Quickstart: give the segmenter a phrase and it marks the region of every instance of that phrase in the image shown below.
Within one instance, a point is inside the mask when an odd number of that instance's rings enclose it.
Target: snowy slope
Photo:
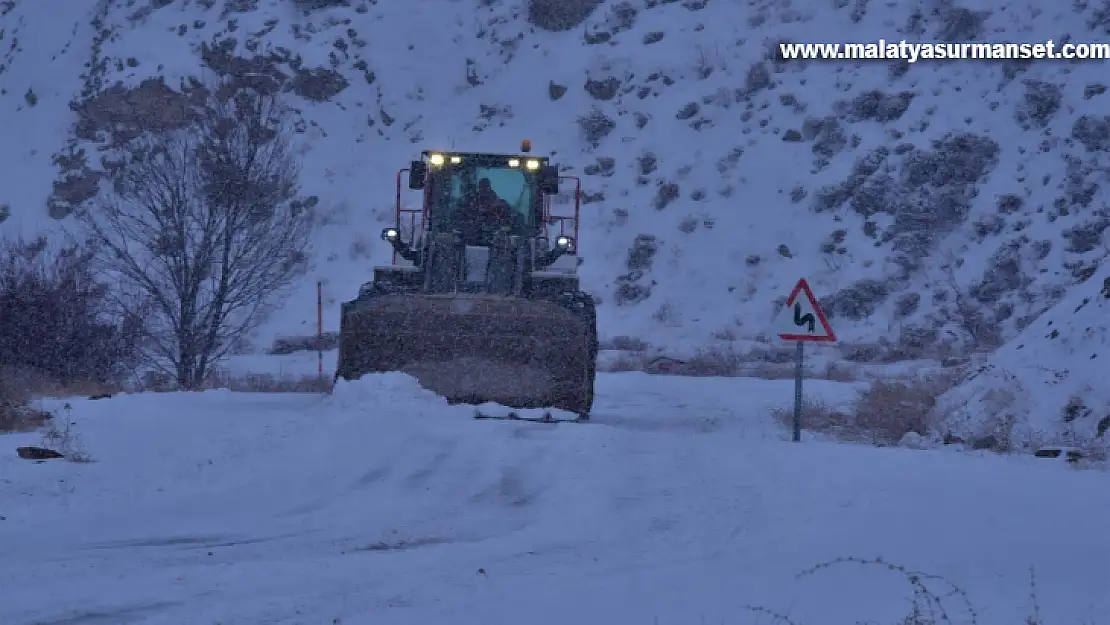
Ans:
[[[72,134],[74,118],[68,103],[80,94],[83,66],[89,59],[89,51],[94,33],[89,23],[94,2],[89,0],[67,3],[67,12],[59,15],[54,6],[46,3],[0,3],[0,118],[3,122],[4,139],[0,154],[0,168],[4,181],[0,196],[0,204],[10,207],[9,217],[0,226],[3,235],[32,236],[40,232],[56,230],[57,223],[48,218],[46,206],[57,173],[52,159]]]
[[[909,609],[910,588],[898,574],[880,567],[845,565],[796,580],[796,572],[838,557],[876,558],[947,577],[967,592],[977,611],[976,621],[967,618],[957,596],[944,599],[953,622],[993,625],[1022,622],[1029,613],[1029,567],[1034,567],[1043,622],[1086,623],[1110,612],[1104,581],[1110,573],[1108,474],[1070,469],[1065,463],[1024,458],[783,442],[766,409],[791,397],[790,381],[690,379],[622,374],[601,376],[595,423],[557,426],[472,421],[464,408],[448,408],[401,375],[375,376],[339,387],[333,397],[210,393],[128,396],[72,403],[72,418],[95,464],[31,463],[15,458],[13,447],[35,442],[34,434],[0,437],[0,621],[6,624],[102,622],[150,625],[210,624],[468,624],[770,623],[746,605],[787,613],[795,623],[900,622]],[[853,397],[852,386],[814,382],[808,392],[834,405]],[[940,595],[948,589],[926,581]]]
[[[98,140],[76,139],[69,99],[92,96],[118,80],[133,88],[150,76],[162,76],[170,87],[203,71],[198,46],[234,40],[233,54],[299,56],[300,68],[334,70],[348,82],[338,94],[318,102],[291,95],[305,120],[304,191],[318,195],[329,217],[315,239],[313,272],[257,339],[313,329],[316,279],[324,280],[328,322],[388,252],[375,235],[390,217],[395,172],[426,146],[513,151],[524,137],[583,179],[590,202],[583,209],[584,282],[599,298],[603,336],[634,335],[671,348],[705,345],[725,336],[769,334],[774,305],[804,275],[834,314],[837,331],[846,342],[890,342],[910,356],[949,341],[990,345],[1012,334],[1056,300],[1107,252],[1096,241],[1106,223],[1100,184],[1107,151],[1103,62],[919,62],[907,68],[881,63],[777,63],[767,57],[775,41],[959,40],[1090,41],[1105,35],[1097,6],[1015,1],[1009,3],[745,2],[603,2],[581,27],[553,34],[528,25],[523,1],[429,0],[418,2],[366,2],[306,12],[293,0],[126,2],[72,0],[60,15],[56,2],[13,0],[3,18],[6,39],[20,42],[5,54],[0,111],[19,137],[0,146],[4,174],[19,182],[0,191],[21,230],[49,226],[43,207],[50,189],[49,155],[84,148],[90,170],[98,169]],[[590,144],[579,119],[594,112],[612,121],[612,131]],[[273,61],[288,77],[296,74],[289,61]],[[23,100],[28,88],[39,97],[33,108]]]
[[[1110,270],[1103,265],[1091,280],[1071,290],[1065,298],[1009,343],[993,354],[985,365],[963,384],[940,398],[936,410],[943,426],[962,436],[986,436],[1007,437],[1018,447],[1033,447],[1046,444],[1084,446],[1100,441],[1103,449],[1107,448],[1105,433],[1110,430],[1110,391],[1101,364],[1110,341],[1106,320],[1110,315]]]

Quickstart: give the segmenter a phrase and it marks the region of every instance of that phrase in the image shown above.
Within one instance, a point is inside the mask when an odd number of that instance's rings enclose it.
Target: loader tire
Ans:
[[[587,321],[589,331],[589,344],[585,367],[585,376],[581,406],[581,411],[577,413],[580,420],[589,420],[595,397],[596,372],[599,343],[597,330],[596,305],[591,295],[581,291],[574,293],[573,302],[573,311]]]

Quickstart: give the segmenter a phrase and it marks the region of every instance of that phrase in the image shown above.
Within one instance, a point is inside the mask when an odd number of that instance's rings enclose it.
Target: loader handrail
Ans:
[[[574,202],[574,215],[562,215],[554,214],[552,208],[553,203],[550,197],[544,199],[544,221],[543,226],[544,236],[550,239],[553,233],[548,228],[558,223],[558,230],[553,236],[572,236],[576,245],[579,240],[579,225],[581,194],[581,179],[575,176],[560,176],[560,180],[571,180],[575,181]],[[567,225],[567,221],[573,221],[572,229]]]
[[[411,237],[417,232],[416,222],[418,213],[422,219],[426,218],[426,205],[420,208],[404,208],[402,205],[402,182],[403,174],[410,171],[408,167],[399,170],[396,176],[395,215],[395,226],[403,233]],[[394,249],[392,256],[392,264],[397,265],[398,253]],[[408,223],[407,233],[405,227],[404,220],[404,215],[407,215]],[[415,242],[410,239],[407,243],[412,244]]]

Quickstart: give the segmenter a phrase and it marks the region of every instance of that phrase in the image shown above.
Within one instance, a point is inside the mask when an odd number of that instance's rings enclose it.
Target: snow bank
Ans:
[[[996,352],[976,374],[941,397],[936,409],[942,425],[958,436],[984,436],[1007,437],[1015,445],[1027,448],[1046,443],[1084,445],[1093,443],[1106,444],[1110,438],[1106,431],[1110,424],[1110,390],[1100,364],[1110,357],[1108,325],[1110,317],[1110,266],[1103,265],[1090,280],[1072,288],[1066,297],[1024,330],[1020,335]]]
[[[404,409],[433,406],[439,408],[447,406],[447,402],[441,397],[422,387],[416,379],[406,374],[398,372],[383,373],[366,375],[355,381],[338,380],[333,390],[331,401],[336,408],[360,408],[373,407],[377,409]]]

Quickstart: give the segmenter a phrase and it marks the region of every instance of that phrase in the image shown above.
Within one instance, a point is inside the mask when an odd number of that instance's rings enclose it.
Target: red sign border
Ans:
[[[836,342],[837,338],[820,306],[817,301],[805,278],[801,278],[795,286],[785,304],[787,308],[792,307],[799,293],[804,293],[813,308],[819,322],[827,336],[820,336],[800,334],[779,334],[781,340],[813,342]]]

